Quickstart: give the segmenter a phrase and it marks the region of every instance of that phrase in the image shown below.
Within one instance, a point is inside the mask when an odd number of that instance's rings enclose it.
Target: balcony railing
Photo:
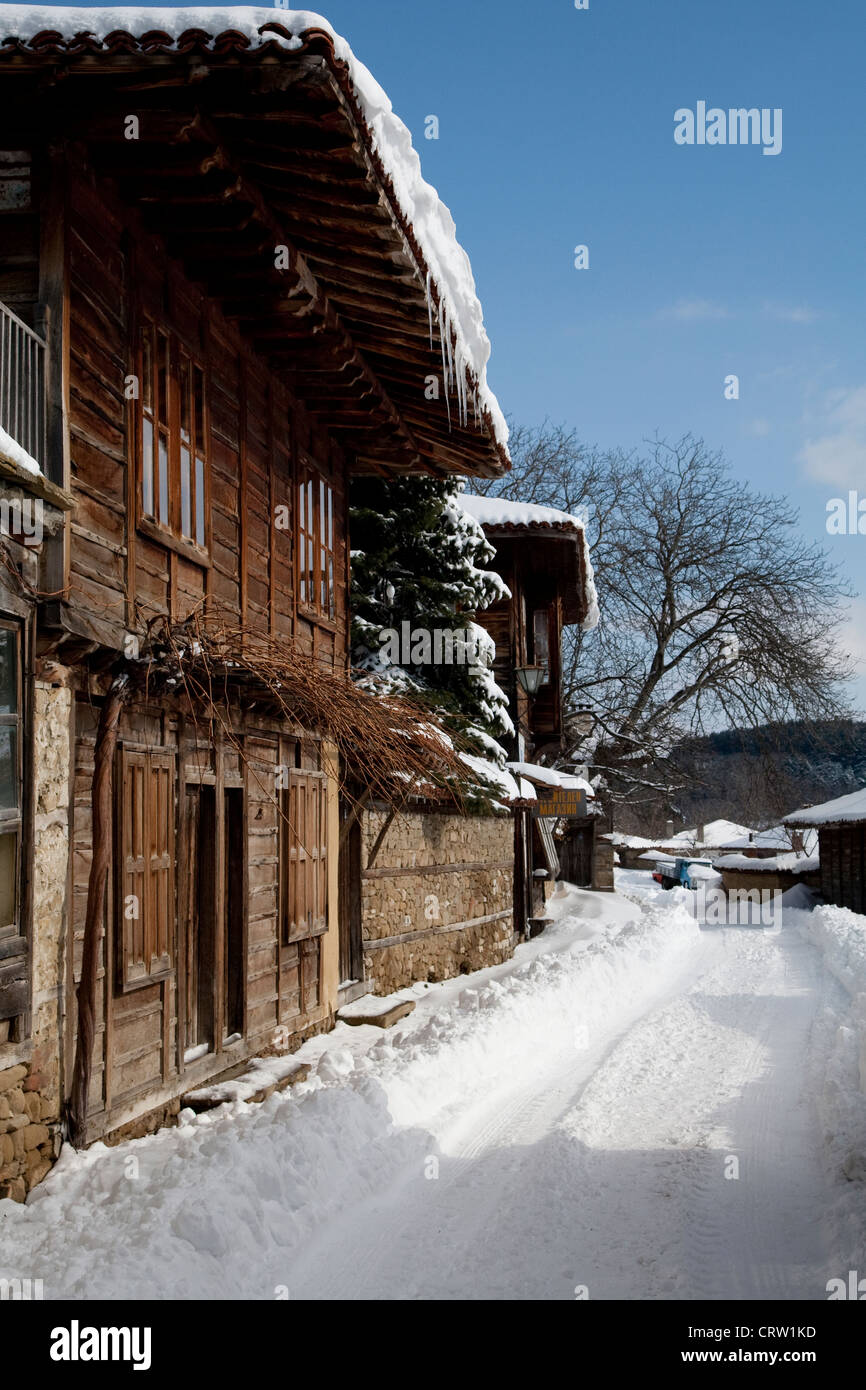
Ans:
[[[45,342],[4,304],[0,302],[0,426],[42,469],[45,459],[46,421],[45,380]]]

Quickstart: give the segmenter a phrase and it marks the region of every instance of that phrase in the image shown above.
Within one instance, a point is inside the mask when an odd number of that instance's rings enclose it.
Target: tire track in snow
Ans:
[[[298,1266],[299,1296],[311,1298],[466,1297],[467,1271],[474,1268],[479,1297],[496,1297],[489,1287],[490,1270],[477,1252],[487,1248],[487,1233],[503,1211],[518,1212],[525,1207],[525,1184],[532,1181],[533,1151],[574,1104],[588,1083],[647,1009],[657,1010],[701,975],[718,953],[717,942],[698,935],[679,968],[659,983],[649,977],[640,1002],[614,1016],[593,1046],[578,1054],[575,1049],[544,1051],[544,1037],[526,1039],[538,1056],[538,1070],[531,1084],[512,1091],[502,1088],[480,1105],[474,1104],[458,1115],[440,1135],[439,1178],[429,1182],[416,1172],[404,1174],[383,1200],[378,1196],[359,1205],[347,1229],[322,1231]],[[496,1152],[497,1186],[484,1182],[484,1156]],[[571,1271],[557,1283],[557,1289],[572,1289]],[[458,1295],[451,1270],[461,1269],[461,1291]],[[364,1269],[363,1292],[359,1292],[359,1270]],[[506,1286],[498,1296],[510,1297]],[[507,1282],[514,1272],[503,1271]]]

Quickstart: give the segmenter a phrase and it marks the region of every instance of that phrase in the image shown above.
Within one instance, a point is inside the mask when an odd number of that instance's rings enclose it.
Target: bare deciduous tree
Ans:
[[[799,530],[797,512],[784,497],[759,493],[733,476],[724,457],[690,435],[675,442],[651,440],[643,451],[606,453],[584,446],[572,432],[547,424],[535,429],[516,427],[511,436],[513,471],[507,478],[483,485],[488,492],[586,514],[602,617],[596,632],[568,634],[563,662],[567,708],[591,706],[597,718],[591,743],[569,751],[601,773],[609,801],[669,802],[680,779],[674,751],[684,737],[726,727],[757,728],[792,719],[815,721],[846,716],[845,682],[853,675],[849,659],[838,647],[838,631],[850,592],[819,546],[809,543]]]

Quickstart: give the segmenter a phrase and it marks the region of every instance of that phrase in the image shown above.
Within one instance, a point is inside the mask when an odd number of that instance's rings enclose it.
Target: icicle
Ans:
[[[449,393],[453,387],[454,375],[454,362],[451,337],[451,325],[450,318],[446,309],[445,316],[445,331],[448,369],[447,385]]]
[[[443,376],[443,386],[447,409],[449,433],[451,429],[451,420],[449,390],[449,377],[446,348],[446,342],[447,334],[445,325],[447,317],[444,305],[440,299],[439,310],[440,344],[442,354]]]
[[[433,349],[433,314],[431,294],[431,274],[428,269],[426,277],[426,289],[425,291],[428,310],[429,334],[429,341],[431,353]]]

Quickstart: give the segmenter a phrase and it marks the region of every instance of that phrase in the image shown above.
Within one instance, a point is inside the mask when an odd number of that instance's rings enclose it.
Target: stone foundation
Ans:
[[[45,1077],[32,1063],[19,1063],[0,1072],[0,1196],[23,1202],[28,1191],[48,1173],[60,1151],[60,1127],[58,1121],[56,1100],[44,1093]]]
[[[47,1174],[60,1152],[60,1079],[65,963],[66,895],[68,856],[69,736],[71,697],[62,668],[53,667],[50,674],[35,682],[32,736],[34,816],[30,984],[31,988],[30,1027],[23,1037],[24,1018],[0,1021],[0,1196],[20,1201]]]
[[[513,823],[510,817],[459,816],[430,811],[400,814],[389,826],[372,865],[369,857],[386,821],[386,812],[372,811],[364,815],[362,829],[362,912],[365,977],[372,992],[385,995],[419,980],[437,981],[508,960],[513,951]]]

